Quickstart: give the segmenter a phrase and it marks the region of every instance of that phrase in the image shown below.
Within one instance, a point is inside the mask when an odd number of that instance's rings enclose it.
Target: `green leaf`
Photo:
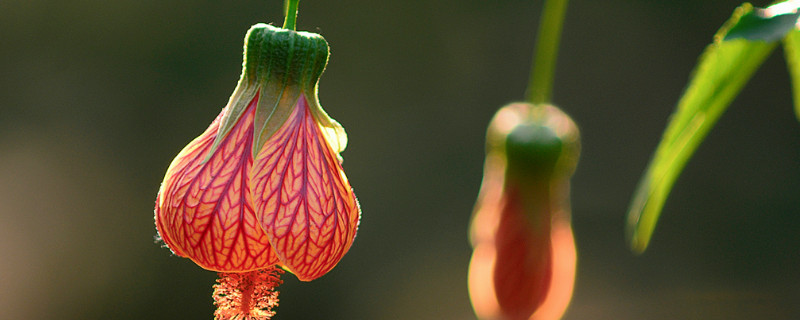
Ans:
[[[800,30],[795,29],[789,32],[783,42],[785,57],[786,55],[787,64],[792,81],[793,93],[795,109],[795,114],[800,122]]]
[[[768,42],[777,41],[785,37],[788,32],[797,24],[800,14],[798,1],[787,1],[769,7],[765,9],[755,8],[742,16],[736,24],[727,33],[724,38],[725,40],[744,39],[755,41],[766,41]]]
[[[666,199],[675,181],[691,156],[724,111],[729,105],[752,75],[776,46],[775,42],[755,41],[741,39],[722,41],[728,33],[738,27],[740,19],[753,11],[752,6],[746,3],[735,10],[733,15],[714,37],[715,41],[706,48],[683,95],[678,103],[677,108],[635,193],[627,217],[626,235],[633,252],[642,253],[647,247]]]

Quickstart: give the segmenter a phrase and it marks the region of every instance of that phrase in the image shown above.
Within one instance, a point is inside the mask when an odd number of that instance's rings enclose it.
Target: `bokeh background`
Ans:
[[[137,0],[100,1],[0,0],[0,313],[4,319],[210,319],[213,309],[210,293],[216,275],[174,255],[154,241],[153,208],[158,186],[171,159],[190,140],[203,131],[227,101],[239,77],[243,34],[256,22],[282,23],[281,1]],[[572,0],[567,16],[553,98],[582,128],[583,154],[573,182],[573,222],[579,249],[579,268],[574,299],[565,319],[795,319],[800,317],[800,195],[800,125],[793,114],[790,87],[782,50],[776,50],[727,111],[687,167],[667,203],[650,249],[640,257],[628,252],[623,236],[623,218],[633,191],[655,147],[698,56],[739,1]],[[484,129],[497,108],[523,97],[542,2],[517,0],[489,1],[341,1],[303,0],[297,28],[322,33],[331,44],[332,56],[320,85],[320,98],[327,111],[347,128],[350,140],[343,165],[363,207],[363,219],[355,244],[335,270],[318,280],[305,284],[286,274],[277,319],[474,319],[465,286],[470,250],[466,230],[482,174]]]

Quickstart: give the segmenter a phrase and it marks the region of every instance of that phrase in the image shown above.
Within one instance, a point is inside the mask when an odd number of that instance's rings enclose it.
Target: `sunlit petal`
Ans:
[[[166,244],[178,255],[188,257],[202,267],[210,270],[228,272],[242,272],[270,266],[277,262],[277,258],[270,246],[266,235],[258,225],[252,206],[252,198],[248,173],[252,165],[251,150],[253,130],[253,112],[255,99],[232,130],[223,138],[215,152],[205,161],[208,152],[217,136],[221,116],[217,118],[205,132],[189,144],[175,159],[168,170],[157,199],[156,212],[156,223],[159,231]]]
[[[268,140],[256,158],[252,173],[255,212],[262,227],[269,236],[270,241],[282,264],[303,281],[316,279],[332,269],[352,245],[359,224],[360,212],[357,200],[337,158],[337,154],[326,140],[322,130],[312,114],[305,95],[301,94],[292,113],[281,128]]]

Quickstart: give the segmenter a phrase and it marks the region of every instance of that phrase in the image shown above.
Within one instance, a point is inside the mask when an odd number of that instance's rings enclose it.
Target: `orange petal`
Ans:
[[[312,115],[305,95],[301,94],[293,111],[284,124],[266,143],[255,159],[252,171],[254,202],[258,219],[283,265],[304,282],[318,278],[332,269],[349,249],[355,237],[360,217],[360,208],[335,152],[327,141],[320,127]]]
[[[560,319],[569,304],[572,295],[576,263],[576,252],[571,228],[567,213],[544,202],[539,210],[547,210],[546,214],[531,215],[525,213],[520,205],[520,194],[513,185],[506,188],[502,198],[492,202],[485,203],[476,216],[486,215],[499,220],[491,223],[496,228],[492,236],[475,238],[474,250],[469,269],[469,292],[473,307],[479,319],[514,319],[547,320]],[[537,225],[546,231],[535,230]]]
[[[553,258],[552,275],[552,284],[543,303],[529,319],[532,320],[547,320],[560,319],[569,305],[573,292],[575,277],[577,257],[575,244],[571,226],[568,220],[555,218],[552,226],[551,245]]]
[[[204,162],[212,145],[216,138],[222,113],[203,134],[187,145],[173,161],[168,170],[157,199],[155,220],[158,230],[165,242],[177,255],[188,257],[205,269],[226,272],[241,272],[272,266],[278,261],[269,243],[267,236],[258,225],[253,209],[248,173],[252,165],[251,151],[253,131],[253,117],[257,96],[233,129],[223,138],[215,152]]]
[[[530,317],[520,316],[516,319],[543,320],[559,320],[566,310],[570,302],[574,287],[576,264],[576,252],[574,240],[569,221],[554,221],[551,239],[551,245],[553,257],[552,276],[551,285],[542,303]],[[493,243],[484,242],[475,246],[469,268],[469,293],[475,312],[479,319],[514,319],[502,311],[499,303],[494,280],[492,275],[497,263],[497,252]]]

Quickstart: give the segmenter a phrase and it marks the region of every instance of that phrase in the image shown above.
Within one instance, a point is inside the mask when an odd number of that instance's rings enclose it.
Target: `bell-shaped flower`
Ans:
[[[224,273],[237,273],[281,267],[291,272],[304,282],[316,279],[331,270],[351,247],[359,225],[360,206],[342,168],[339,153],[345,148],[347,140],[344,129],[324,112],[317,98],[317,83],[328,61],[328,43],[318,34],[282,29],[259,23],[250,29],[245,38],[243,72],[235,91],[221,113],[202,134],[187,145],[170,164],[158,194],[155,210],[155,223],[163,241],[176,255],[189,258],[203,268]]]
[[[525,103],[516,103],[501,108],[493,118],[487,133],[487,154],[482,185],[473,216],[470,235],[474,250],[469,270],[469,293],[476,313],[480,319],[559,319],[568,306],[572,294],[576,262],[576,253],[570,221],[569,194],[569,180],[577,163],[579,151],[579,139],[578,130],[573,121],[556,107],[547,105],[536,106]]]
[[[329,272],[351,247],[357,231],[361,214],[359,204],[342,168],[339,154],[346,147],[347,137],[341,125],[327,115],[320,105],[317,96],[318,80],[325,68],[329,54],[327,42],[317,34],[277,28],[263,23],[250,28],[245,38],[243,72],[238,84],[228,103],[206,131],[187,145],[170,164],[156,199],[155,222],[161,238],[176,255],[189,258],[203,268],[221,273],[214,294],[217,319],[269,319],[277,302],[280,268],[288,270],[304,281],[313,280]]]

